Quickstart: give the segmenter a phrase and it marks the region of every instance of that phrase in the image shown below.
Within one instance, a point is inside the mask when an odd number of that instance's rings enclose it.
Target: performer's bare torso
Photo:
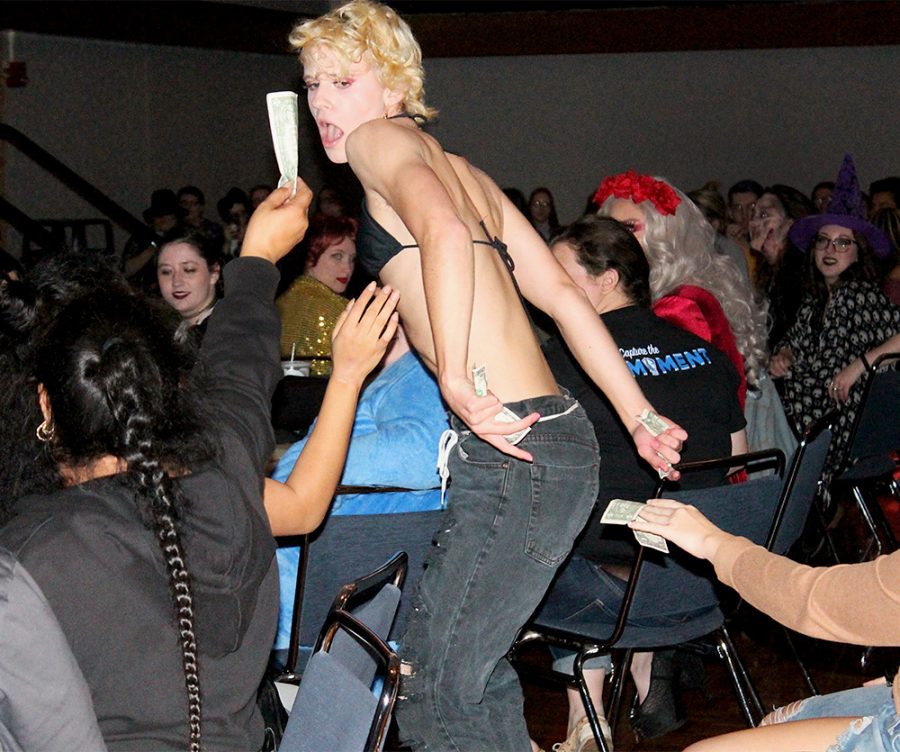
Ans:
[[[541,353],[539,344],[504,260],[496,248],[479,243],[471,245],[474,256],[474,294],[468,343],[468,366],[486,366],[489,387],[504,403],[558,392],[558,387]],[[452,198],[459,217],[465,223],[473,240],[486,241],[496,236],[503,240],[503,208],[500,201],[501,191],[486,175],[458,156],[445,153],[437,141],[425,133],[417,132],[424,160],[437,176]],[[423,360],[433,371],[437,370],[434,342],[425,297],[420,248],[402,250],[384,266],[380,274],[381,282],[401,291],[399,310],[408,338]],[[367,205],[374,219],[402,244],[413,244],[417,241],[382,196],[366,187]],[[456,260],[449,257],[440,259],[440,267],[450,269]],[[486,236],[479,222],[484,223],[491,237]],[[420,211],[427,212],[428,206],[421,206]]]

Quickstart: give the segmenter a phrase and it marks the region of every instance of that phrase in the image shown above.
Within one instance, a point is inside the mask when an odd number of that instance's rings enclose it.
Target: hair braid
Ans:
[[[114,423],[121,427],[122,457],[127,463],[128,473],[136,481],[138,491],[149,503],[150,521],[166,564],[175,610],[176,623],[181,644],[182,660],[188,702],[189,748],[192,752],[201,752],[201,697],[191,581],[186,567],[184,551],[176,523],[182,503],[177,489],[155,451],[153,406],[160,404],[159,393],[163,384],[151,359],[141,358],[141,351],[117,337],[106,342],[99,358],[107,363],[98,364],[98,369],[105,371],[106,398]],[[143,373],[140,379],[133,371],[137,365]]]

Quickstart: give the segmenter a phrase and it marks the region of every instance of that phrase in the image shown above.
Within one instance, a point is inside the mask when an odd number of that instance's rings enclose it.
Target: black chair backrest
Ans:
[[[668,555],[659,555],[651,551],[645,551],[641,573],[629,612],[629,620],[664,613],[678,613],[685,610],[685,604],[690,604],[691,610],[701,610],[718,605],[719,599],[714,583],[716,578],[709,564],[693,557],[670,544]],[[783,480],[775,474],[743,483],[696,490],[664,493],[665,498],[672,498],[697,507],[704,515],[723,530],[746,537],[758,543],[764,542],[777,506]]]
[[[818,484],[823,472],[832,436],[831,426],[838,414],[830,413],[808,427],[792,457],[784,482],[779,503],[765,541],[765,547],[776,554],[785,554],[801,536],[818,490]]]
[[[900,353],[889,353],[879,357],[871,366],[868,372],[862,399],[852,431],[844,468],[857,459],[885,455],[900,448],[900,420],[898,420],[898,405],[900,405],[900,373],[897,369]],[[879,370],[886,365],[893,366],[885,370]]]
[[[431,548],[434,533],[441,528],[444,510],[368,515],[329,515],[317,531],[304,539],[298,576],[298,597],[295,602],[294,618],[297,622],[297,642],[301,645],[313,645],[323,622],[332,606],[335,595],[355,572],[374,570],[398,551],[405,551],[408,557],[406,592],[412,593],[423,571],[425,560]],[[403,633],[410,608],[410,598],[404,598],[388,638],[395,639]]]

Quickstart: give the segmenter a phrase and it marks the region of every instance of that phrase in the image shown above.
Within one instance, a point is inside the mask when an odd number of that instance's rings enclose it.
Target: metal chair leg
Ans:
[[[590,696],[584,674],[583,664],[585,660],[596,657],[603,653],[595,646],[590,646],[583,649],[576,654],[574,661],[573,671],[586,715],[594,737],[600,752],[611,752],[602,733],[596,709]]]
[[[764,710],[761,699],[746,670],[724,625],[719,630],[717,636],[717,646],[719,654],[725,662],[730,672],[741,709],[749,727],[755,727],[757,723],[754,711],[760,719],[764,714]]]
[[[626,675],[630,670],[630,666],[633,655],[633,649],[629,648],[623,652],[613,676],[610,702],[608,706],[607,719],[610,725],[611,731],[614,736],[621,713],[622,702]]]
[[[876,523],[868,506],[858,486],[854,485],[852,489],[852,493],[857,504],[859,510],[872,536],[872,543],[874,544],[876,556],[880,556],[883,552],[883,548]],[[872,546],[870,545],[866,550],[864,554],[863,560],[865,560]]]
[[[783,634],[790,650],[800,670],[804,680],[812,696],[821,694],[820,693],[814,681],[805,664],[800,656],[790,631],[787,627],[783,627]]]

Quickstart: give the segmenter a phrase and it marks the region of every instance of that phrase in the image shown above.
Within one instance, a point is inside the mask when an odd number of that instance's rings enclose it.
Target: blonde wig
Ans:
[[[438,112],[424,103],[424,73],[421,50],[408,25],[390,7],[366,0],[354,0],[318,18],[296,25],[289,36],[292,49],[299,53],[300,64],[307,66],[312,60],[317,46],[326,46],[346,61],[347,66],[362,61],[371,65],[381,83],[389,89],[404,93],[403,112],[429,120],[436,116]]]
[[[643,246],[649,262],[651,294],[654,302],[682,285],[693,284],[710,292],[722,306],[743,359],[748,383],[755,386],[769,361],[766,350],[767,305],[756,298],[730,259],[715,250],[715,231],[698,207],[684,194],[662,178],[654,178],[670,186],[680,200],[674,214],[662,215],[649,199],[638,203],[645,216]],[[611,194],[599,207],[598,214],[608,217],[610,205],[618,198]]]

